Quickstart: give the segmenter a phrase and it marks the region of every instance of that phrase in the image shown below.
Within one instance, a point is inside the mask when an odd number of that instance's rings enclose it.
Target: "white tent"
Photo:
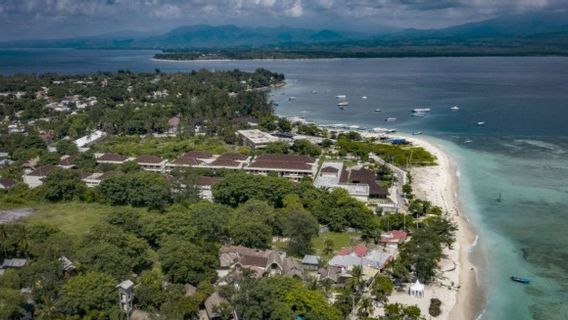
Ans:
[[[420,283],[418,279],[417,279],[415,283],[411,285],[410,290],[410,295],[415,297],[420,298],[424,297],[424,285]]]

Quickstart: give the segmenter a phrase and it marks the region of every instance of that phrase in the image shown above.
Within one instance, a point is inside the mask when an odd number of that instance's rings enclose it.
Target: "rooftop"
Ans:
[[[276,154],[259,155],[254,159],[248,167],[249,168],[275,169],[296,170],[311,171],[315,163],[315,159],[307,156],[290,155]]]
[[[98,161],[107,161],[122,162],[128,160],[128,157],[126,156],[115,154],[110,153],[106,153],[96,159]]]
[[[56,166],[50,164],[48,165],[40,166],[31,172],[26,175],[31,176],[35,176],[42,177],[47,176],[47,174],[57,168]]]
[[[260,130],[256,129],[253,129],[249,130],[239,130],[238,133],[240,135],[252,142],[254,144],[265,144],[269,143],[278,142],[280,139]]]
[[[140,155],[142,156],[138,156],[134,161],[140,164],[159,164],[163,162],[164,160],[160,157],[153,155]]]

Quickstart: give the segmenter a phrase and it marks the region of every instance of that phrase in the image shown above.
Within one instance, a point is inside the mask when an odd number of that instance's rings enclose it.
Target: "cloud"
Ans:
[[[297,18],[302,16],[304,11],[302,6],[302,2],[301,0],[297,0],[293,5],[293,6],[286,10],[285,11],[286,15]]]

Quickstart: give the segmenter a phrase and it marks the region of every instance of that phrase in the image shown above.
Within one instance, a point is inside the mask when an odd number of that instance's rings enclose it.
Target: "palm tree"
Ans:
[[[8,256],[7,255],[7,253],[6,244],[9,237],[7,232],[6,229],[5,225],[0,225],[0,247],[2,248],[3,256],[4,257]]]
[[[373,301],[370,297],[364,297],[360,300],[359,305],[359,310],[358,315],[361,317],[367,317],[372,314],[374,310]]]
[[[28,231],[25,225],[22,224],[18,226],[17,236],[18,238],[18,251],[23,254],[27,257],[29,257],[29,254],[30,240]]]
[[[35,310],[34,315],[36,319],[45,320],[52,320],[61,318],[61,314],[58,312],[57,307],[55,300],[51,296],[47,296],[43,302],[39,304],[37,304],[37,308]]]

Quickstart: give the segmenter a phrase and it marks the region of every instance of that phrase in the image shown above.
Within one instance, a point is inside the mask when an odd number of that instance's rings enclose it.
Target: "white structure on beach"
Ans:
[[[420,283],[418,279],[417,278],[416,282],[411,285],[410,290],[410,295],[417,298],[423,298],[424,296],[424,289],[425,289],[424,285]]]

